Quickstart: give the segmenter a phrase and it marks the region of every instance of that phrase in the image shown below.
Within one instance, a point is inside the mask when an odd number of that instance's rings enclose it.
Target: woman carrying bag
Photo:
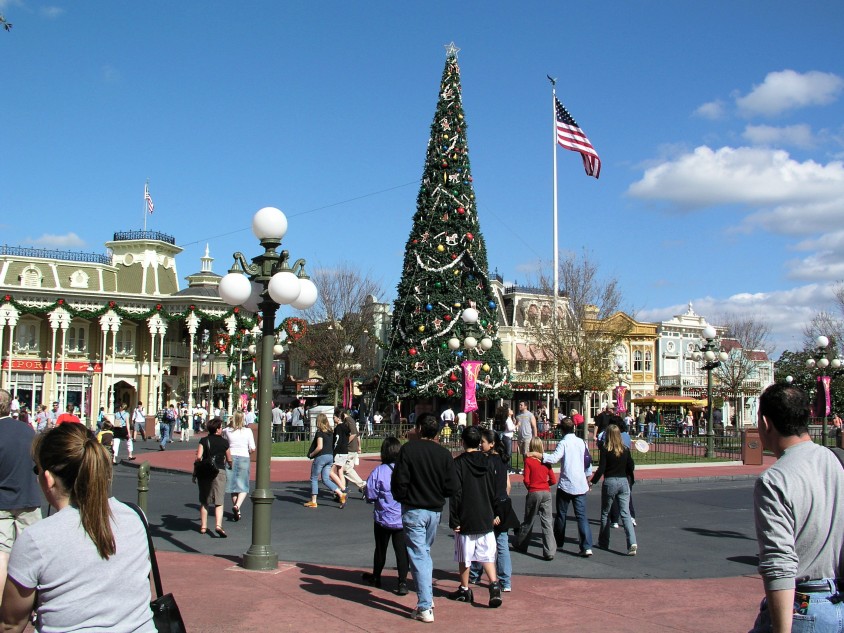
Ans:
[[[221,436],[222,420],[216,416],[207,423],[208,436],[200,441],[197,450],[194,468],[194,479],[198,485],[199,491],[200,513],[200,534],[207,534],[208,507],[213,507],[216,521],[215,531],[220,538],[224,538],[228,536],[222,526],[226,484],[227,478],[225,466],[232,467],[232,458],[229,448],[229,442]]]
[[[627,540],[627,555],[635,556],[638,550],[635,531],[629,510],[630,486],[634,479],[634,464],[630,451],[623,443],[619,426],[611,424],[606,429],[604,442],[600,449],[600,460],[599,465],[591,480],[592,485],[596,484],[603,475],[601,521],[598,548],[608,549],[611,530],[609,516],[614,500],[618,497],[621,521],[625,531]]]

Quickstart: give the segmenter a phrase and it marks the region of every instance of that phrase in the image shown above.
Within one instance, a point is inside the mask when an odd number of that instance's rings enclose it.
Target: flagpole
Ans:
[[[558,322],[559,257],[558,252],[558,201],[557,160],[556,97],[556,79],[547,76],[552,86],[552,137],[553,159],[553,292],[552,315],[552,329],[555,339],[555,343],[559,341]],[[552,412],[552,421],[555,426],[559,421],[559,393],[558,362],[559,344],[554,344],[553,389]]]
[[[143,229],[146,233],[147,219],[147,209],[148,201],[147,203],[148,189],[149,180],[148,178],[145,185],[145,189],[143,201]]]

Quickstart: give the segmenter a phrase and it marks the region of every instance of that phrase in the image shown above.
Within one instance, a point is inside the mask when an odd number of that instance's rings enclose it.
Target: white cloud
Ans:
[[[798,124],[790,126],[779,127],[764,125],[748,125],[742,136],[753,145],[772,146],[794,146],[802,148],[812,148],[817,144],[809,124]]]
[[[725,110],[724,103],[720,100],[716,100],[711,102],[705,103],[698,107],[693,113],[696,116],[708,119],[715,120],[723,118],[725,114]]]
[[[787,111],[808,106],[829,104],[836,100],[844,85],[844,79],[834,74],[817,71],[812,71],[802,74],[792,70],[785,70],[769,73],[762,84],[754,86],[750,93],[735,100],[741,113],[747,116],[759,115],[768,116],[775,116]]]
[[[25,243],[48,248],[80,248],[85,246],[86,242],[73,232],[64,235],[44,234],[39,237],[34,239],[30,238],[25,239]]]
[[[760,210],[745,219],[743,228],[748,229],[758,225],[774,232],[804,234],[816,231],[822,226],[827,230],[844,227],[844,215],[841,210],[844,193],[844,164],[836,161],[823,165],[811,160],[800,162],[792,159],[786,151],[746,147],[713,149],[703,145],[689,153],[647,169],[640,180],[630,185],[627,193],[633,197],[669,203],[675,211],[688,211],[721,205],[738,205]]]
[[[63,8],[55,6],[47,6],[40,9],[40,14],[44,17],[50,19],[56,19],[63,15],[66,12]]]
[[[720,314],[745,314],[754,316],[766,322],[770,327],[775,359],[786,349],[794,351],[802,348],[803,328],[820,310],[831,309],[834,302],[833,284],[809,284],[789,289],[770,292],[739,293],[726,298],[705,297],[692,300],[694,311],[708,319]],[[688,310],[688,303],[643,310],[636,314],[638,320],[656,322],[669,319],[674,315],[683,314]]]
[[[825,280],[834,282],[844,280],[844,230],[840,230],[822,234],[821,236],[804,240],[794,246],[794,250],[810,253],[802,259],[793,259],[785,263],[789,278],[803,280]]]

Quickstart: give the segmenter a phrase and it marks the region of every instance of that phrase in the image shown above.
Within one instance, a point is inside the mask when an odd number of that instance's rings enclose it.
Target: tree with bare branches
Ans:
[[[334,406],[338,404],[338,395],[345,380],[354,376],[370,374],[374,371],[377,342],[372,333],[374,299],[382,292],[381,283],[348,263],[341,263],[337,268],[316,268],[311,277],[318,290],[318,302],[303,313],[308,325],[306,333],[290,345],[291,356],[313,368],[334,393]]]
[[[721,338],[722,350],[727,353],[727,359],[720,361],[716,373],[724,398],[729,401],[736,416],[736,424],[743,427],[743,407],[739,404],[746,395],[758,395],[759,390],[750,382],[759,378],[758,372],[762,352],[768,359],[774,350],[771,340],[771,332],[769,323],[755,314],[737,314],[731,313],[715,317],[713,321],[720,324],[724,332]]]
[[[613,362],[617,349],[630,331],[631,323],[629,319],[618,318],[622,303],[622,295],[617,278],[602,278],[598,265],[585,250],[580,257],[570,254],[560,262],[559,277],[562,288],[556,318],[544,323],[541,319],[528,320],[529,336],[552,361],[548,363],[550,380],[555,362],[561,391],[579,393],[582,410],[587,410],[586,393],[607,390],[614,383]],[[540,273],[539,286],[550,296],[553,292],[553,280],[547,268]]]

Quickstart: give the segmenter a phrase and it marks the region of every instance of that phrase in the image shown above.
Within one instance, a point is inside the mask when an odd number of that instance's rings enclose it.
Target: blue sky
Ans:
[[[844,279],[844,60],[840,53],[844,3],[832,2],[565,2],[243,2],[142,2],[0,0],[0,9],[15,28],[0,34],[3,80],[0,86],[0,213],[4,242],[101,252],[114,231],[143,226],[143,186],[148,177],[156,208],[146,227],[172,234],[185,249],[178,262],[180,276],[195,272],[207,242],[219,273],[226,272],[234,250],[258,254],[249,226],[254,211],[269,204],[285,210],[290,223],[284,246],[314,267],[351,262],[383,281],[384,299],[392,301],[413,212],[448,41],[458,45],[475,191],[490,262],[508,281],[529,282],[540,261],[552,259],[552,105],[547,73],[558,78],[558,94],[603,158],[601,180],[585,177],[579,155],[558,151],[560,246],[564,251],[590,250],[605,274],[620,278],[628,308],[643,320],[660,320],[685,311],[689,300],[700,315],[748,311],[770,320],[778,352],[801,347],[803,323],[831,304],[833,284]]]

